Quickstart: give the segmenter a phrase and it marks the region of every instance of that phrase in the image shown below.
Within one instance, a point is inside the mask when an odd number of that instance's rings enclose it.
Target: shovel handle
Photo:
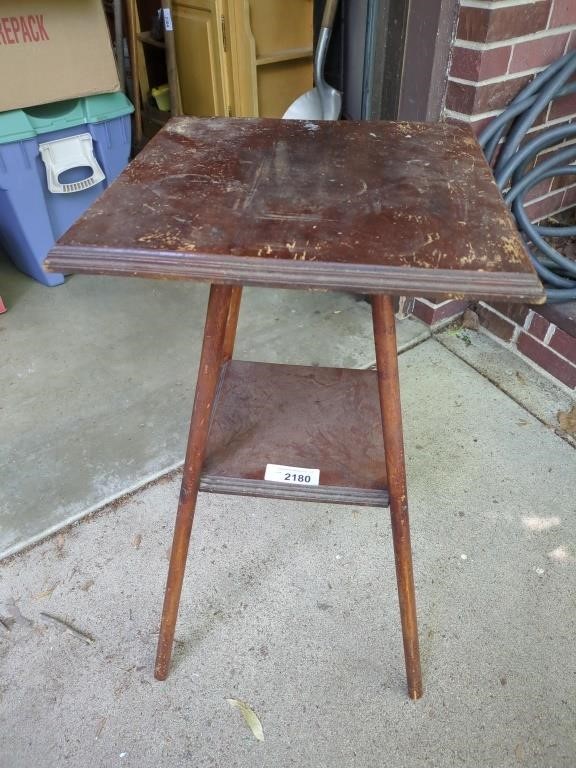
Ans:
[[[338,0],[326,0],[323,14],[321,26],[324,28],[332,29],[338,5]]]

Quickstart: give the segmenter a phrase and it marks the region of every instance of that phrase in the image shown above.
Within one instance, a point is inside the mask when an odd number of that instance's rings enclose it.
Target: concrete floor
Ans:
[[[459,329],[456,324],[436,334],[436,340],[471,366],[550,428],[559,431],[558,411],[569,411],[574,405],[574,393],[529,360],[520,356],[515,349],[512,355],[510,349],[499,340],[495,341],[489,334]],[[576,434],[563,433],[562,437],[576,447]]]
[[[0,557],[13,553],[133,488],[181,464],[193,397],[208,288],[194,283],[149,281],[123,278],[73,277],[60,287],[46,288],[20,273],[0,255],[0,292],[9,311],[0,317],[0,355],[3,385],[0,409],[0,527]],[[370,309],[365,302],[344,294],[247,289],[240,320],[237,355],[246,359],[365,368],[374,363]],[[429,330],[416,320],[404,320],[399,326],[399,342],[404,348],[429,335]]]
[[[401,355],[407,455],[425,693],[418,703],[406,699],[389,521],[382,510],[323,506],[202,495],[200,500],[184,590],[173,673],[165,684],[153,681],[152,667],[179,477],[166,478],[33,549],[0,564],[0,613],[12,631],[0,629],[0,696],[1,768],[59,767],[246,766],[331,768],[406,767],[572,768],[576,761],[575,719],[576,665],[574,654],[576,574],[576,451],[549,427],[433,338]],[[239,716],[225,701],[231,696],[251,704],[263,723],[265,743],[256,741]],[[63,618],[95,639],[91,645],[40,616],[43,611]],[[505,362],[513,377],[515,363]]]

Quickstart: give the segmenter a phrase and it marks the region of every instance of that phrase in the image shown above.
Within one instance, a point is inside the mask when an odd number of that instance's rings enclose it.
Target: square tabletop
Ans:
[[[544,301],[544,293],[511,215],[507,209],[480,148],[469,127],[441,123],[339,122],[176,117],[170,120],[101,197],[60,239],[45,262],[51,271],[201,280],[222,283],[446,297]]]

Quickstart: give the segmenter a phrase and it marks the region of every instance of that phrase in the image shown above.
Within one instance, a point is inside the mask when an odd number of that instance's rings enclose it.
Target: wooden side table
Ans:
[[[163,610],[155,673],[159,680],[167,677],[194,513],[199,491],[359,505],[390,506],[408,689],[411,698],[420,698],[422,691],[405,472],[395,328],[392,298],[394,294],[542,302],[543,291],[475,139],[467,128],[452,125],[367,122],[314,123],[256,119],[244,120],[173,118],[94,205],[61,239],[46,262],[54,271],[208,281],[212,284]],[[354,292],[371,295],[377,371],[326,369],[244,362],[232,359],[242,285]]]

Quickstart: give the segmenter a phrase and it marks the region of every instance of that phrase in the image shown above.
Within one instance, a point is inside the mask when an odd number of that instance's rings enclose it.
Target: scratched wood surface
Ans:
[[[489,297],[541,301],[544,293],[472,132],[466,127],[444,124],[373,122],[312,122],[257,119],[200,119],[182,117],[172,119],[79,221],[61,239],[48,257],[46,267],[54,271],[208,280],[219,282],[436,296]]]
[[[223,368],[215,404],[202,474],[201,490],[215,492],[340,503],[385,506],[388,502],[386,471],[376,371],[338,369],[245,362],[233,360]],[[290,486],[263,480],[267,463],[320,469],[320,486]]]

